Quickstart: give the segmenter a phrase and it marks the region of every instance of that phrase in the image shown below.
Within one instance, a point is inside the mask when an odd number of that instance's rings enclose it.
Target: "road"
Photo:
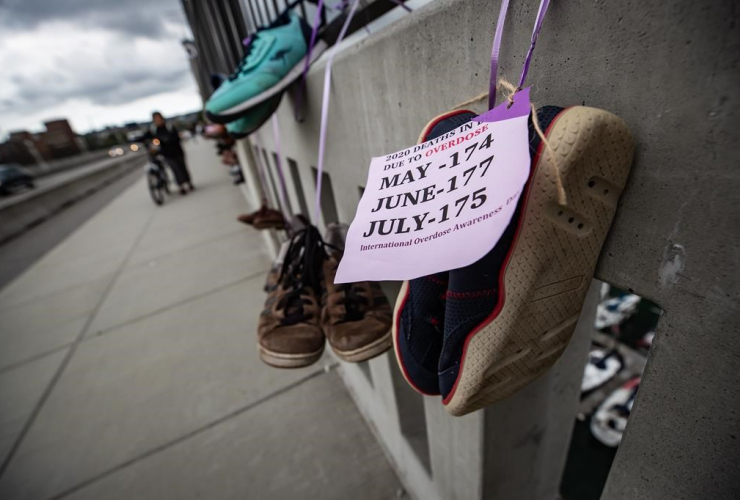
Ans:
[[[69,207],[17,237],[0,246],[0,289],[1,289],[69,235],[76,229],[115,198],[138,179],[144,171],[137,169]],[[38,187],[55,185],[64,181],[86,169],[98,167],[102,162],[95,162],[86,166],[39,179]],[[5,199],[0,203],[11,203],[27,193],[23,192]]]
[[[123,158],[128,158],[135,153],[129,153],[123,157],[107,158],[92,162],[83,166],[66,170],[61,172],[38,178],[35,180],[36,188],[32,190],[27,190],[19,191],[7,197],[0,199],[0,209],[6,206],[11,205],[25,199],[32,197],[38,190],[56,186],[64,183],[75,177],[83,176],[88,173],[97,169],[102,165],[119,161]]]

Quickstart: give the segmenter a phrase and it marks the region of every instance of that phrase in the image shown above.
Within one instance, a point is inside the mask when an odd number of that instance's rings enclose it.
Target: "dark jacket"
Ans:
[[[148,139],[158,139],[161,145],[159,145],[161,154],[166,158],[174,158],[183,157],[184,155],[178,131],[173,125],[168,124],[157,127],[153,123],[145,137]]]

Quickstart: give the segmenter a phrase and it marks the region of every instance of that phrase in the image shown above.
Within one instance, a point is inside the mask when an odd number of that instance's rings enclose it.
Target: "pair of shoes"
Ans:
[[[241,139],[246,137],[261,127],[267,119],[271,117],[277,109],[281,101],[282,93],[281,93],[257,105],[244,116],[226,124],[226,130],[236,139]]]
[[[511,222],[494,248],[478,262],[466,267],[405,282],[398,297],[394,314],[394,342],[401,371],[409,384],[424,395],[441,395],[446,409],[453,415],[464,415],[511,395],[543,374],[562,354],[576,326],[598,257],[615,212],[630,169],[633,151],[631,135],[623,121],[606,111],[578,106],[565,109],[548,105],[537,111],[537,119],[548,143],[544,143],[536,132],[530,116],[530,175]],[[421,134],[420,143],[437,137],[474,118],[472,112],[460,111],[443,115],[430,122]]]
[[[224,150],[222,154],[222,164],[229,166],[238,165],[238,159],[235,152],[230,149],[228,150]]]
[[[205,109],[208,119],[217,123],[229,124],[228,129],[231,134],[238,138],[244,137],[256,130],[274,113],[280,102],[284,90],[301,74],[306,63],[311,34],[311,29],[302,18],[291,11],[287,11],[276,20],[269,28],[260,30],[251,37],[246,47],[245,56],[231,75],[219,85],[206,104]],[[311,62],[319,56],[326,44],[319,42],[311,52]]]
[[[368,282],[334,285],[334,278],[342,253],[340,249],[324,241],[315,226],[309,226],[294,235],[285,251],[279,271],[272,269],[265,287],[269,294],[258,325],[258,346],[261,359],[269,365],[284,368],[294,368],[308,366],[321,358],[326,341],[338,357],[347,362],[363,362],[384,353],[391,347],[391,309],[378,284]],[[330,232],[342,231],[338,226],[332,226]]]
[[[611,447],[617,447],[621,442],[624,431],[632,409],[635,398],[640,386],[641,377],[634,377],[609,395],[597,409],[591,419],[590,426],[591,432],[596,439],[606,446]]]
[[[251,225],[257,229],[285,229],[285,220],[281,212],[270,208],[263,204],[260,209],[250,214],[243,214],[238,216],[237,220],[247,225]]]
[[[233,184],[237,185],[245,182],[242,170],[238,164],[231,166],[229,172],[232,177],[234,181]],[[252,219],[247,219],[250,220]]]
[[[228,134],[225,126],[220,124],[209,124],[205,126],[203,135],[207,138],[212,139],[219,139],[224,137]]]

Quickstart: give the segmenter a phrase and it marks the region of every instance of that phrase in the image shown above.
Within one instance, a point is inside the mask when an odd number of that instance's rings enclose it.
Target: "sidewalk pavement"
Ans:
[[[0,499],[64,499],[354,499],[393,499],[402,487],[336,374],[336,363],[327,355],[313,367],[283,371],[264,365],[257,356],[255,328],[265,298],[262,287],[270,261],[259,233],[234,221],[248,206],[215,155],[212,142],[187,142],[187,153],[197,191],[186,196],[172,195],[161,208],[152,203],[142,178],[0,293]]]

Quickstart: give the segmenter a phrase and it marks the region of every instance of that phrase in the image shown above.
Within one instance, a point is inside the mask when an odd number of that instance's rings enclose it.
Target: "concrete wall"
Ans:
[[[653,300],[664,309],[637,402],[602,498],[609,499],[740,499],[740,336],[738,332],[740,281],[740,210],[740,143],[736,127],[740,89],[740,4],[731,0],[623,1],[575,0],[551,3],[529,75],[534,103],[566,106],[580,104],[607,109],[622,117],[630,126],[636,141],[636,157],[631,177],[595,276]],[[490,48],[499,2],[480,0],[437,0],[384,30],[351,45],[335,59],[326,161],[341,221],[351,222],[371,157],[413,145],[421,128],[430,118],[487,89]],[[302,186],[311,202],[313,195],[311,167],[316,163],[323,69],[319,64],[309,74],[307,119],[300,125],[293,118],[292,99],[287,94],[278,112],[283,136],[283,153],[299,163]],[[536,0],[514,0],[506,25],[500,74],[514,81],[521,70],[538,4]],[[269,125],[260,134],[268,149],[273,150]],[[482,101],[473,108],[482,112]]]

